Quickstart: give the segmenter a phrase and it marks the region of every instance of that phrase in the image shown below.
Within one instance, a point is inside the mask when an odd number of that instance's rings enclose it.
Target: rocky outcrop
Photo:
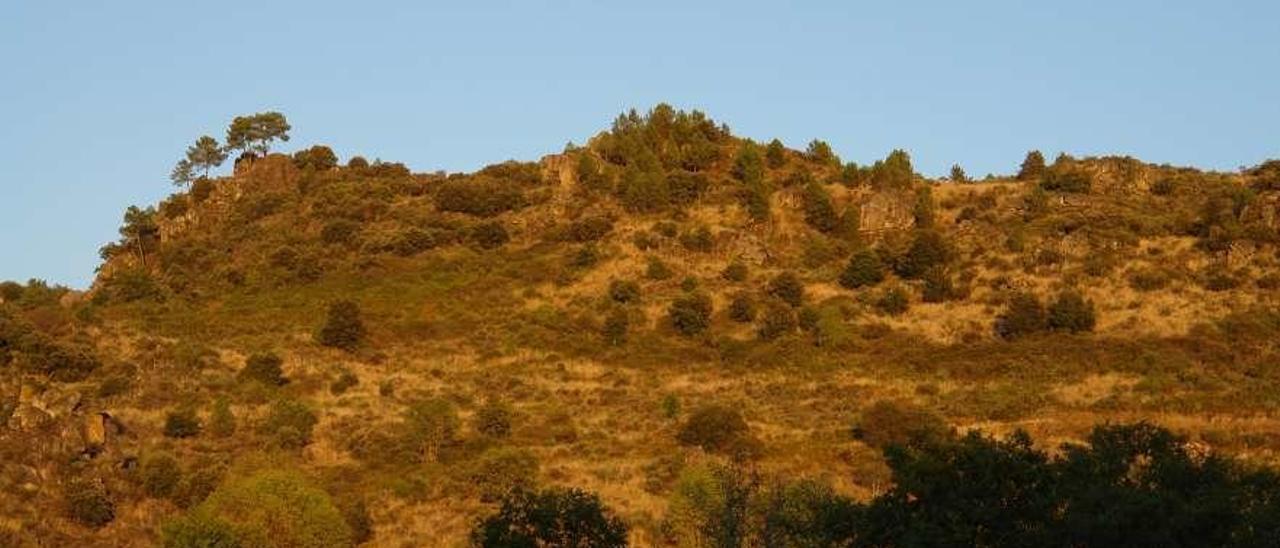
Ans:
[[[858,204],[860,216],[860,230],[865,233],[873,233],[911,228],[914,224],[913,208],[915,197],[908,192],[888,191],[867,194]]]

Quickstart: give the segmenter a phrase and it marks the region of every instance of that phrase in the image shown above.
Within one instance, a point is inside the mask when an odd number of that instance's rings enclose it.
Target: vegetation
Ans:
[[[537,491],[519,491],[503,499],[499,510],[479,523],[472,534],[472,543],[484,547],[531,546],[586,546],[608,548],[628,546],[626,525],[601,503],[597,496],[577,489]]]

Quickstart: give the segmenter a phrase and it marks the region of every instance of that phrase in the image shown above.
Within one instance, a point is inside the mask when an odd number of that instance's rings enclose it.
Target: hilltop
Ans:
[[[457,545],[514,489],[553,486],[585,488],[616,513],[636,546],[687,542],[706,534],[692,491],[733,483],[713,471],[748,469],[759,485],[804,478],[833,500],[878,500],[903,478],[881,450],[942,432],[1030,433],[1047,454],[1089,438],[1094,425],[1151,420],[1184,436],[1168,452],[1209,451],[1255,466],[1280,465],[1280,375],[1276,375],[1280,161],[1228,174],[1146,163],[1130,157],[1045,158],[1035,150],[1007,176],[970,179],[958,165],[944,180],[918,175],[904,150],[868,165],[844,162],[820,139],[799,149],[744,139],[704,114],[660,105],[644,114],[625,112],[605,131],[533,162],[500,162],[471,173],[413,173],[402,164],[340,157],[323,144],[272,154],[268,146],[291,129],[280,115],[237,118],[225,141],[240,154],[229,176],[208,176],[229,154],[213,138],[199,139],[173,172],[180,190],[156,206],[130,208],[89,292],[79,293],[38,283],[0,285],[0,354],[5,484],[0,539],[107,545],[155,543],[219,516],[268,484],[303,493],[336,523],[322,544]],[[109,501],[112,519],[86,520],[77,490],[87,491],[98,517]]]

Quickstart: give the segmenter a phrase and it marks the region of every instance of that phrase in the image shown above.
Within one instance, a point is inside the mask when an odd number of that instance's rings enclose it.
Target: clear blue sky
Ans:
[[[0,10],[0,280],[36,277],[83,288],[92,278],[99,245],[112,239],[126,205],[154,203],[172,190],[166,176],[189,142],[203,133],[221,138],[232,116],[274,108],[287,114],[295,129],[286,150],[313,143],[329,144],[344,158],[356,153],[405,163],[415,170],[469,170],[504,158],[533,159],[604,129],[621,110],[666,101],[678,107],[702,109],[740,134],[761,139],[777,137],[798,148],[815,136],[827,139],[846,160],[867,162],[898,146],[909,149],[922,173],[940,174],[957,161],[973,175],[1011,171],[1029,148],[1077,154],[1131,154],[1147,160],[1231,170],[1280,154],[1280,4],[1273,0],[1228,2],[698,2],[530,2],[488,3],[268,1],[246,2],[46,2],[14,0]]]

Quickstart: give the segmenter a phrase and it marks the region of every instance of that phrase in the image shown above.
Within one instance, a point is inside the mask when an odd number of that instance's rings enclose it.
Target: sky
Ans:
[[[795,148],[822,137],[847,161],[867,163],[898,147],[909,151],[922,174],[941,175],[957,162],[972,176],[1013,172],[1029,148],[1080,155],[1127,154],[1149,161],[1232,171],[1280,154],[1280,1],[886,2],[827,1],[601,2],[254,1],[186,2],[10,0],[0,7],[0,280],[38,278],[83,289],[93,280],[99,246],[114,239],[125,207],[156,203],[174,190],[166,177],[187,146],[203,133],[222,139],[233,116],[269,110],[285,112],[294,128],[285,152],[322,142],[345,159],[354,154],[404,163],[416,171],[466,171],[507,159],[533,160],[606,129],[618,112],[663,103],[703,111],[743,136],[764,140],[776,137]]]

